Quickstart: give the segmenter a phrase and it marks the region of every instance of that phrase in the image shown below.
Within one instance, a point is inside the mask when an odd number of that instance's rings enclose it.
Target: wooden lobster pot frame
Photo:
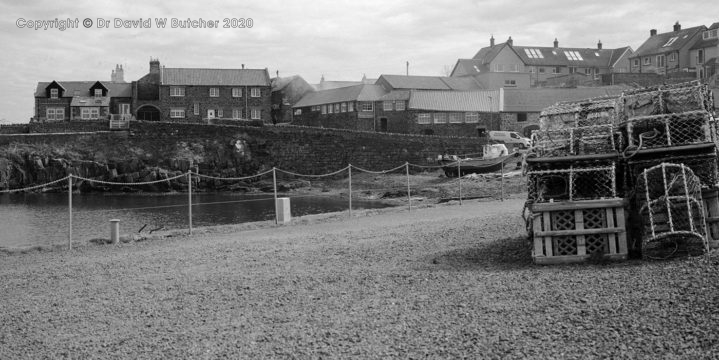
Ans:
[[[712,115],[704,110],[679,113],[663,114],[630,118],[626,124],[627,147],[641,149],[710,143],[714,141],[711,129],[713,125]]]
[[[710,248],[719,248],[719,188],[714,188],[708,189],[702,189],[702,196],[705,219],[707,227],[708,244]]]
[[[535,263],[542,264],[553,264],[583,262],[593,256],[599,255],[605,259],[616,260],[626,260],[628,255],[624,208],[627,203],[623,198],[607,199],[553,203],[539,203],[529,206],[532,212],[533,256]]]

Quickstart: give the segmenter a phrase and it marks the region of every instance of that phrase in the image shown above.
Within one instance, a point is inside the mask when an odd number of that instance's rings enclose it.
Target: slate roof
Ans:
[[[376,101],[387,92],[381,86],[372,84],[361,84],[359,85],[313,92],[308,93],[293,106],[294,108],[311,106],[350,101]]]
[[[600,68],[613,66],[619,59],[624,52],[632,48],[626,47],[615,49],[580,48],[527,46],[510,46],[504,43],[480,49],[473,59],[459,59],[457,66],[462,66],[465,71],[469,74],[475,74],[489,71],[486,65],[490,63],[500,52],[503,48],[507,46],[514,51],[524,64],[530,66],[567,66]],[[580,55],[582,60],[572,59],[566,52],[574,52]],[[529,57],[527,50],[540,52],[541,57]]]
[[[488,112],[499,112],[499,90],[463,91],[440,91],[412,90],[410,96],[408,107],[410,109],[438,111],[465,111]]]
[[[610,58],[608,66],[612,67],[613,66],[617,63],[625,52],[629,51],[631,52],[632,50],[630,46],[626,46],[628,47],[623,47],[615,49],[613,49]]]
[[[452,76],[470,76],[488,72],[490,71],[489,67],[481,60],[477,59],[458,59],[452,72]]]
[[[346,87],[364,84],[362,81],[322,81],[321,83],[312,85],[315,89],[319,91],[323,90],[327,90]]]
[[[268,73],[266,69],[213,69],[191,68],[162,68],[161,75],[161,85],[189,85],[210,86],[214,85],[227,86],[270,86],[271,82]]]
[[[477,52],[473,58],[474,59],[482,60],[484,64],[490,63],[501,51],[505,46],[509,46],[506,42],[504,43],[500,43],[493,46],[486,47],[482,48]]]
[[[477,81],[471,78],[460,78],[433,76],[381,75],[377,82],[383,79],[389,84],[392,89],[403,89],[407,90],[411,89],[424,90],[479,90],[483,88]]]
[[[619,96],[624,91],[624,87],[611,87],[571,88],[517,89],[504,89],[504,107],[501,111],[508,112],[540,112],[545,108],[555,104],[561,101],[575,101],[610,96]]]
[[[686,45],[690,41],[691,41],[697,33],[702,31],[706,28],[703,26],[699,26],[695,27],[683,29],[676,32],[672,31],[651,36],[641,45],[631,57],[634,58],[649,55],[653,55],[677,51]],[[664,46],[672,37],[678,37],[670,46]]]
[[[99,81],[56,81],[64,90],[63,97],[73,97],[77,92],[78,96],[88,96],[90,88]],[[132,97],[132,87],[131,83],[120,83],[100,81],[108,90],[108,97]],[[50,82],[39,82],[35,92],[35,97],[46,97],[46,87],[52,83]]]
[[[716,46],[719,44],[719,38],[715,37],[710,39],[703,39],[703,35],[700,35],[700,39],[691,47],[692,50],[697,49],[702,49],[711,47]],[[708,28],[704,31],[709,30],[719,29],[719,22],[715,23],[714,23]]]

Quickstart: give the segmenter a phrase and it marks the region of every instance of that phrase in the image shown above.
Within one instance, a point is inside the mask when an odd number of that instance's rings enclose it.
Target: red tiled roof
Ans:
[[[162,85],[190,85],[209,86],[213,85],[228,86],[270,86],[271,82],[268,73],[266,69],[212,69],[190,68],[162,68],[161,81]]]

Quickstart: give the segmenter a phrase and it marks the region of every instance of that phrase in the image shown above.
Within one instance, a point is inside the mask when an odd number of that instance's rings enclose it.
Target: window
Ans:
[[[657,55],[656,59],[657,61],[657,66],[660,67],[664,67],[665,65],[665,55]]]
[[[504,86],[507,87],[516,87],[516,80],[504,80]]]
[[[569,73],[569,74],[573,74],[573,73],[577,72],[577,68],[575,67],[570,67],[572,66],[568,67]]]
[[[530,73],[534,73],[536,72],[536,68],[532,66],[530,66],[529,68],[528,66],[529,72]]]
[[[561,68],[559,67],[553,67],[552,69],[552,73],[554,74],[561,73]]]
[[[47,108],[46,111],[46,116],[47,120],[64,120],[64,108]]]
[[[219,88],[210,88],[209,91],[209,96],[212,97],[219,97]]]
[[[241,119],[242,117],[242,109],[238,109],[236,108],[232,110],[232,118],[235,119]]]
[[[585,68],[584,71],[585,74],[590,75],[591,75],[592,71],[592,69],[590,68]]]
[[[171,108],[170,111],[170,118],[185,118],[185,110],[181,108]]]
[[[301,108],[297,108],[294,112],[294,115],[300,115],[302,114],[302,110]]]
[[[527,120],[527,113],[517,113],[517,122],[526,122]]]
[[[651,58],[649,57],[644,57],[644,60],[643,65],[651,65]]]
[[[564,51],[565,56],[570,60],[577,61],[583,61],[583,59],[581,55],[580,55],[578,51]]]
[[[403,101],[396,101],[395,104],[395,110],[398,111],[404,111],[405,109],[405,102]]]
[[[539,69],[539,73],[545,73],[545,71],[546,71],[544,67],[540,67]]]
[[[543,55],[539,49],[524,49],[526,55],[530,58],[535,59],[539,59],[544,58]]]
[[[170,89],[170,96],[185,96],[185,88],[183,87],[171,86]]]
[[[321,108],[321,114],[327,114],[327,107],[326,105],[322,105]]]
[[[86,120],[94,119],[98,119],[99,117],[99,108],[97,107],[84,107],[82,108],[81,109],[81,119]]]
[[[347,113],[347,104],[348,103],[345,102],[341,103],[341,112],[345,113],[346,111]]]
[[[256,87],[252,88],[251,89],[251,97],[260,97],[261,95],[261,89]]]
[[[200,108],[199,103],[194,103],[193,114],[196,115],[200,115]]]
[[[328,104],[327,107],[328,111],[327,109],[328,114],[332,114],[334,109],[334,108],[333,104]]]
[[[417,114],[417,120],[418,124],[430,124],[431,122],[431,114],[427,113],[421,113]]]
[[[503,64],[495,64],[495,72],[502,72],[504,71],[504,67]]]
[[[334,103],[334,112],[336,113],[340,113],[340,103],[336,103],[335,105]]]
[[[393,102],[391,101],[383,101],[383,110],[386,111],[392,111],[393,109]]]
[[[704,53],[703,49],[699,49],[697,52],[697,64],[703,64],[704,62]]]
[[[94,97],[100,97],[104,96],[102,94],[102,89],[94,89]]]
[[[59,95],[59,89],[55,88],[51,88],[53,89],[50,89],[50,98],[55,99],[57,99]]]
[[[462,123],[462,113],[450,113],[449,116],[449,122],[452,123]]]
[[[672,37],[663,45],[661,46],[663,47],[667,47],[672,45],[678,38],[679,37]]]
[[[476,112],[469,112],[465,114],[465,123],[478,123],[479,121],[479,114]]]
[[[354,102],[349,102],[348,105],[348,112],[353,112],[354,110]]]
[[[242,97],[242,89],[240,88],[232,88],[232,97]]]
[[[223,109],[218,109],[217,112],[217,117],[222,118],[223,116]]]
[[[674,62],[676,61],[676,53],[671,53],[669,57],[669,60],[667,61]],[[638,61],[636,60],[634,61],[637,61],[637,65],[638,65]]]
[[[437,124],[446,123],[447,121],[447,114],[445,113],[435,113],[434,116],[434,123]]]
[[[708,30],[703,33],[703,39],[717,38],[719,36],[718,31],[719,29],[711,29],[713,30]]]
[[[361,111],[374,111],[373,106],[373,102],[362,102],[361,105]]]
[[[259,108],[252,108],[251,111],[251,119],[256,120],[262,119],[261,118],[261,109]]]
[[[519,72],[519,65],[517,64],[510,64],[509,69],[509,71],[514,72]]]

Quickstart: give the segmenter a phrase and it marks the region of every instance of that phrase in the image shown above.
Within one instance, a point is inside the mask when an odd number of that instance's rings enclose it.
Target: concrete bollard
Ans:
[[[286,197],[282,198],[276,198],[277,220],[278,224],[283,224],[291,222],[290,199],[291,198]]]
[[[118,244],[120,239],[119,231],[119,227],[120,219],[112,219],[110,220],[111,224],[111,233],[110,235],[111,243],[116,244]]]

